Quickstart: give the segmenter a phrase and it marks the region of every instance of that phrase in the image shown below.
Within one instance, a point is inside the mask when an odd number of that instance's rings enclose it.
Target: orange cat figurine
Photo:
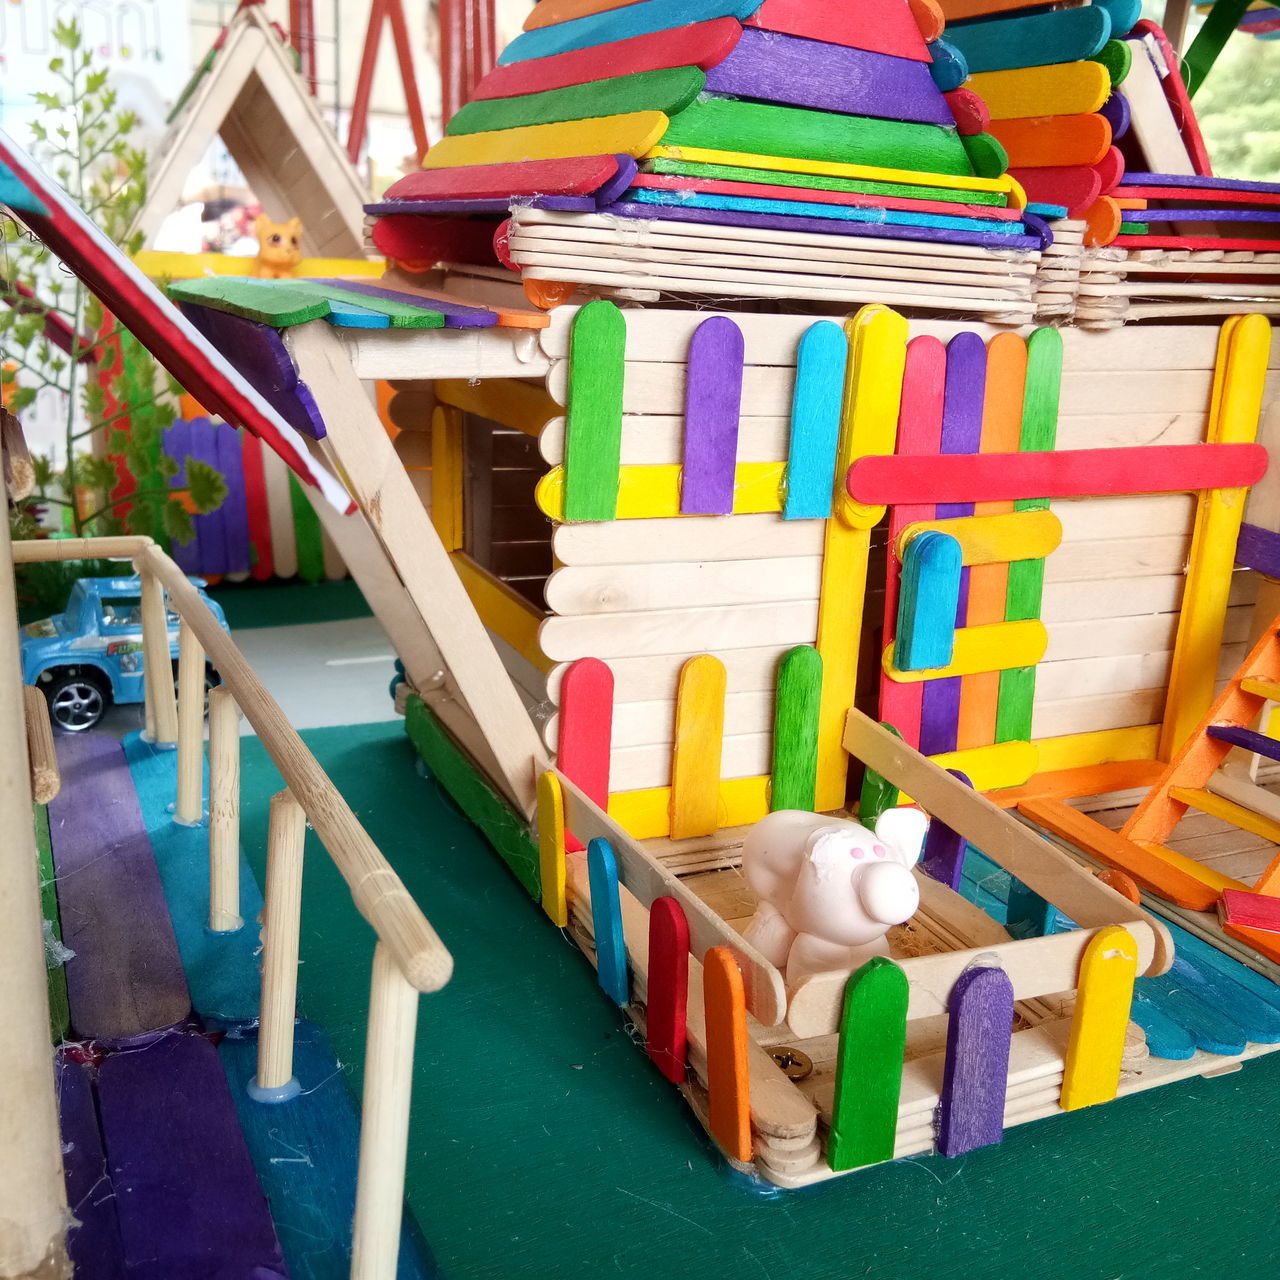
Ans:
[[[302,229],[301,219],[294,217],[286,223],[277,223],[260,214],[255,221],[254,227],[259,243],[259,254],[254,267],[254,276],[266,279],[292,278],[301,260],[300,240]]]

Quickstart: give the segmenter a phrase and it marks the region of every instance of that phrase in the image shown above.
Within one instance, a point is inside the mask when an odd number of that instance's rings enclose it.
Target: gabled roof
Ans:
[[[268,215],[279,220],[298,215],[304,223],[303,249],[307,256],[358,257],[363,255],[363,204],[368,194],[275,30],[258,4],[239,7],[190,87],[165,141],[147,199],[134,224],[150,246],[162,221],[178,206],[187,176],[219,135]]]

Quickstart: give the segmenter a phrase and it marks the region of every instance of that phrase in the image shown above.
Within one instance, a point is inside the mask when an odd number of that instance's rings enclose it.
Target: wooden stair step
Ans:
[[[1280,823],[1274,819],[1258,813],[1240,803],[1211,791],[1180,787],[1171,787],[1169,793],[1171,798],[1207,814],[1220,818],[1234,826],[1253,833],[1264,839],[1280,844]]]
[[[1271,760],[1280,761],[1280,741],[1252,730],[1227,725],[1211,725],[1206,730],[1206,735],[1213,739],[1246,749]]]
[[[69,1209],[79,1224],[69,1232],[68,1247],[77,1280],[128,1280],[117,1211],[118,1201],[110,1186],[95,1100],[91,1067],[59,1054],[56,1059],[56,1083],[59,1107],[64,1178]]]
[[[1280,702],[1280,682],[1254,678],[1241,678],[1240,687],[1244,692],[1273,701]]]
[[[178,1024],[190,1013],[190,998],[158,872],[121,743],[104,734],[58,735],[56,747],[64,787],[49,805],[50,831],[64,944],[76,954],[65,965],[72,1025],[79,1038],[121,1042]]]
[[[101,1122],[110,1175],[118,1204],[121,1236],[130,1280],[219,1280],[230,1276],[266,1280],[288,1276],[265,1196],[258,1182],[217,1051],[203,1036],[178,1032],[164,1035],[144,1046],[108,1054],[99,1070],[98,1088]]]

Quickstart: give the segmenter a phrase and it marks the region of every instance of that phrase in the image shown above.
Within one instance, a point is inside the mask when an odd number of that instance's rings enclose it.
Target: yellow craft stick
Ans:
[[[953,537],[960,544],[963,566],[1009,563],[1045,558],[1060,545],[1062,528],[1059,518],[1047,509],[986,516],[971,516],[913,523],[902,530],[897,543],[897,555],[900,562],[908,543],[921,532],[934,531]]]
[[[463,475],[462,414],[455,409],[438,405],[432,416],[431,455],[431,519],[447,551],[461,550],[464,542],[463,509]]]
[[[663,112],[642,111],[569,122],[538,125],[464,135],[447,136],[433,146],[421,162],[426,170],[461,166],[624,153],[639,157],[651,150],[667,130],[669,119]]]
[[[564,409],[553,400],[544,388],[512,378],[496,378],[477,381],[465,379],[439,379],[434,384],[435,394],[442,403],[487,419],[536,438],[552,419],[563,415]]]
[[[637,840],[670,836],[671,788],[658,787],[610,794],[607,813]],[[750,777],[719,780],[719,823],[721,827],[746,826],[760,820],[769,812],[769,774]]]
[[[682,467],[676,464],[624,464],[620,467],[616,519],[674,518],[688,515],[681,511],[680,495]],[[735,470],[733,514],[781,513],[783,506],[783,485],[787,464],[780,463],[739,463]],[[556,466],[536,485],[535,500],[540,510],[551,519],[560,522],[564,521],[564,467]]]
[[[886,645],[882,654],[882,666],[886,674],[895,681],[909,683],[1033,666],[1040,662],[1047,646],[1048,634],[1044,624],[1038,620],[1030,620],[980,625],[956,630],[952,662],[946,667],[903,672],[893,665],[894,643]]]
[[[719,828],[719,789],[727,673],[723,662],[710,654],[693,657],[684,664],[680,674],[676,705],[670,808],[671,836],[675,839],[713,834]]]
[[[1110,74],[1101,63],[1090,61],[1074,62],[982,73],[971,76],[966,85],[981,97],[988,107],[993,120],[1093,113],[1099,110],[1110,94],[1111,86]]]
[[[1156,843],[1138,842],[1140,847],[1158,857],[1163,861],[1210,888],[1218,895],[1225,889],[1249,891],[1249,886],[1239,880],[1216,871],[1188,856]]]
[[[1248,491],[1247,487],[1206,491],[1200,494],[1166,701],[1159,749],[1160,759],[1170,760],[1204,717],[1212,703],[1217,663],[1223,636],[1236,547]],[[1223,326],[1219,341],[1208,443],[1250,443],[1257,437],[1271,344],[1271,329],[1266,317],[1249,314]]]
[[[906,353],[908,322],[887,307],[875,304],[864,307],[844,325],[851,342],[835,487],[835,514],[827,521],[816,646],[823,660],[823,681],[820,702],[815,807],[819,812],[838,809],[844,806],[848,759],[843,743],[844,725],[854,698],[872,530],[883,508],[868,509],[850,503],[863,522],[851,524],[843,517],[847,468],[863,448],[875,443],[881,452],[893,453]]]
[[[1024,785],[1036,772],[1040,765],[1040,755],[1034,744],[1018,741],[997,744],[946,753],[930,757],[939,767],[964,773],[977,791],[989,791]]]
[[[540,671],[547,672],[556,664],[542,650],[538,642],[539,629],[546,615],[507,584],[481,568],[462,551],[452,554],[452,563],[468,594],[477,613],[487,628],[497,635]]]
[[[256,256],[213,253],[195,254],[154,250],[140,250],[133,258],[133,263],[152,280],[178,280],[227,275],[234,276],[252,276],[256,260]],[[303,258],[292,274],[298,279],[348,277],[380,278],[384,273],[387,264],[381,259],[317,258]]]
[[[1137,944],[1128,930],[1116,924],[1101,928],[1087,946],[1081,961],[1075,1009],[1065,1061],[1061,1105],[1067,1112],[1111,1100],[1116,1096],[1138,962]]]
[[[566,862],[564,805],[562,789],[558,779],[552,771],[540,774],[537,783],[537,805],[539,856],[541,885],[541,903],[546,914],[560,929],[568,926],[566,886],[567,871]]]
[[[1023,208],[1026,202],[1025,192],[1017,181],[1007,175],[994,179],[952,175],[944,175],[872,166],[853,165],[807,158],[803,159],[681,146],[656,146],[645,158],[660,158],[700,163],[912,185],[924,185],[969,191],[1004,192],[1010,195],[1009,208]]]
[[[1169,793],[1172,799],[1185,803],[1203,813],[1221,818],[1234,826],[1251,832],[1280,846],[1280,823],[1231,800],[1208,791],[1174,786]]]
[[[1040,752],[1040,771],[1055,772],[1113,762],[1154,759],[1161,726],[1148,725],[1126,728],[1087,732],[1036,740],[1033,744]]]

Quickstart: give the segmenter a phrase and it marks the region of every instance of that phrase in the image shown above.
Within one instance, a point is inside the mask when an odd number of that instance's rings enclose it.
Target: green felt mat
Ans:
[[[548,921],[434,783],[415,774],[413,753],[399,723],[309,731],[303,735],[433,921],[457,961],[453,983],[421,1004],[407,1195],[448,1280],[624,1276],[668,1280],[1014,1280],[1023,1275],[1068,1280],[1166,1280],[1267,1272],[1280,1258],[1271,1200],[1280,1175],[1280,1148],[1270,1137],[1280,1102],[1280,1054],[1264,1058],[1225,1078],[1184,1082],[1087,1111],[1014,1129],[1001,1145],[953,1161],[927,1157],[869,1169],[808,1192],[763,1201],[729,1182],[673,1091],[634,1047],[585,961]],[[324,1026],[358,1088],[373,938],[323,854],[309,843],[303,927],[302,1014]],[[245,740],[244,844],[261,878],[268,797],[281,784],[254,738]]]
[[[211,588],[210,595],[223,607],[231,630],[337,621],[373,615],[354,580],[348,579],[316,582],[223,583]]]

